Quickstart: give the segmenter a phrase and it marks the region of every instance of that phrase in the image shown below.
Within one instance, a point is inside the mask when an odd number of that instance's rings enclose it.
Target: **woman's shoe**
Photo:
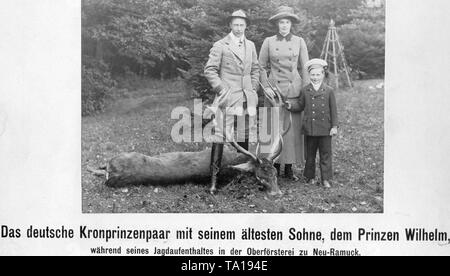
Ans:
[[[289,179],[290,180],[295,182],[299,181],[299,178],[295,175],[293,171],[292,166],[291,164],[287,164],[285,167],[285,178]]]

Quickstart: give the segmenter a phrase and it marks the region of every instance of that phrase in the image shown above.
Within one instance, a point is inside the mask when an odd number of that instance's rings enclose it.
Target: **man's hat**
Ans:
[[[287,18],[291,20],[293,24],[294,23],[298,23],[300,22],[300,18],[295,14],[293,8],[286,6],[281,6],[275,10],[275,15],[269,18],[269,22],[273,23],[277,23],[275,22],[280,19]]]
[[[328,64],[325,60],[315,58],[317,59],[312,59],[305,64],[305,66],[309,72],[310,71],[313,69],[322,68],[326,70],[328,68]]]
[[[245,20],[246,20],[247,25],[251,24],[250,23],[250,22],[249,18],[248,18],[243,10],[236,10],[238,11],[234,11],[231,16],[228,17],[228,22],[232,22],[230,21],[234,18],[241,18]]]

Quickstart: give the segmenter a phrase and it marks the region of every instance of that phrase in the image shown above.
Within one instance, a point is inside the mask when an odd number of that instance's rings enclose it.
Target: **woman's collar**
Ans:
[[[278,31],[277,36],[277,40],[282,41],[284,39],[286,39],[286,41],[290,41],[292,37],[292,33],[291,32],[284,36],[280,33]]]

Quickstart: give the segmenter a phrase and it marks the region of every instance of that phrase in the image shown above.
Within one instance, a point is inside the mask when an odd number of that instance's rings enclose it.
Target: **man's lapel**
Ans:
[[[245,40],[245,58],[244,67],[252,64],[252,59],[253,55],[252,54],[252,50],[250,46],[250,41],[246,39]]]
[[[234,55],[242,62],[244,61],[244,57],[242,57],[239,53],[238,46],[236,45],[235,44],[231,38],[231,37],[229,34],[226,38],[225,43]]]

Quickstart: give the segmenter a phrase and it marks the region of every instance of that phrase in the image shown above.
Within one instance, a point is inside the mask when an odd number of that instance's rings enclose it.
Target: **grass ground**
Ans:
[[[176,106],[192,107],[193,103],[181,82],[154,82],[149,86],[132,92],[112,106],[104,114],[83,118],[82,133],[82,209],[83,213],[379,213],[383,212],[384,114],[384,90],[374,87],[383,80],[372,80],[355,82],[355,88],[341,91],[337,93],[340,122],[340,133],[334,140],[334,156],[333,162],[335,173],[334,186],[328,190],[318,186],[308,186],[302,182],[292,182],[281,178],[278,183],[284,195],[278,198],[270,198],[261,190],[252,176],[235,179],[227,185],[223,185],[216,196],[212,196],[207,193],[208,185],[196,183],[184,183],[168,186],[141,186],[116,189],[105,187],[102,179],[94,176],[87,171],[88,167],[97,167],[118,153],[135,151],[149,155],[175,151],[196,151],[204,149],[207,145],[202,143],[182,144],[174,144],[170,138],[171,128],[176,121],[170,119],[171,110]],[[296,173],[301,174],[301,167],[296,167]]]

